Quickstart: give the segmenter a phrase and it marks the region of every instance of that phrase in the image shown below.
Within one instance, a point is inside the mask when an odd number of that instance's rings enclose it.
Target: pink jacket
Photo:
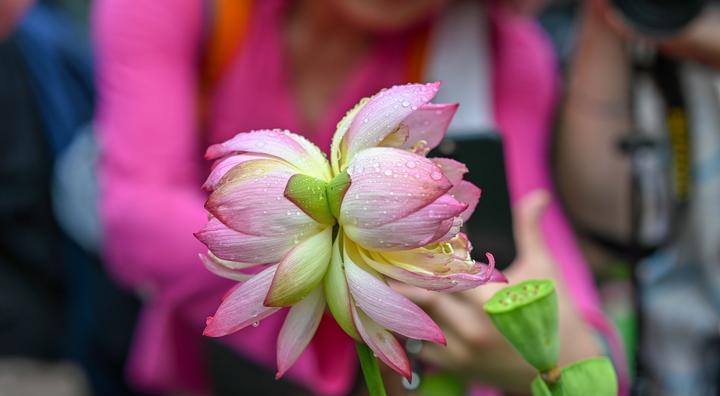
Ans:
[[[355,71],[315,131],[306,129],[289,89],[279,28],[283,1],[257,1],[251,23],[246,40],[210,99],[209,128],[202,134],[198,128],[197,81],[203,22],[203,0],[158,0],[130,3],[125,0],[98,0],[93,14],[98,64],[99,112],[96,119],[103,153],[101,163],[101,211],[106,233],[104,253],[108,268],[120,283],[146,297],[131,353],[128,372],[132,384],[147,391],[204,387],[200,336],[206,317],[213,313],[222,295],[233,284],[207,272],[196,256],[206,248],[192,236],[205,222],[204,197],[200,187],[209,167],[201,158],[205,145],[225,140],[240,131],[265,128],[285,128],[303,134],[327,151],[337,120],[363,96],[368,96],[382,88],[404,82],[410,34],[398,34],[385,38]],[[529,20],[495,11],[491,19],[495,116],[506,143],[511,195],[514,201],[536,188],[553,189],[548,160],[549,128],[556,95],[556,72],[552,51],[538,26]],[[331,320],[324,320],[313,342],[286,376],[319,394],[344,394],[353,383],[356,366],[353,344]],[[544,232],[579,309],[590,324],[614,343],[616,338],[602,316],[593,282],[558,203],[553,202],[543,221]],[[266,367],[274,367],[275,341],[285,313],[266,318],[258,328],[248,328],[222,340],[241,354]]]

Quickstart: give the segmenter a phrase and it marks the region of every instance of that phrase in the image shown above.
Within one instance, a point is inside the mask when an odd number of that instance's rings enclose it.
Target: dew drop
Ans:
[[[386,176],[390,176],[392,175],[392,171],[390,170],[385,170],[384,173]]]
[[[437,171],[433,171],[431,174],[431,178],[434,180],[438,181],[438,180],[442,179],[442,175],[441,173]]]
[[[408,161],[406,164],[407,168],[410,168],[411,169],[416,167],[416,165],[415,161]]]
[[[402,106],[406,108],[410,106],[410,103],[406,100],[402,102]]]
[[[410,381],[407,380],[407,378],[402,377],[402,384],[405,389],[410,391],[414,390],[418,388],[420,384],[420,379],[419,375],[415,372],[412,372]]]
[[[257,328],[260,324],[260,322],[258,321],[256,321],[252,323],[252,327],[253,327]]]

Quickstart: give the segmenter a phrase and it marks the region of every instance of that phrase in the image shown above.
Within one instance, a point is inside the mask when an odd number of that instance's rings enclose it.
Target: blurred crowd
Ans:
[[[701,0],[0,0],[0,395],[363,395],[352,345],[334,323],[326,319],[306,352],[283,380],[274,380],[274,342],[282,317],[218,340],[201,337],[205,321],[231,284],[208,273],[196,256],[206,249],[192,236],[206,221],[202,183],[211,166],[203,160],[204,148],[246,130],[286,128],[303,135],[327,152],[337,121],[360,99],[395,84],[443,80],[439,101],[462,103],[439,154],[471,159],[482,154],[462,149],[477,135],[494,135],[503,143],[498,168],[506,175],[512,227],[485,230],[483,235],[507,233],[513,247],[499,261],[511,282],[538,277],[555,279],[560,300],[561,363],[599,354],[609,354],[617,370],[623,395],[720,395],[720,3]],[[493,329],[481,308],[490,291],[482,287],[457,297],[400,290],[435,318],[450,340],[447,349],[425,345],[416,357],[428,371],[421,378],[441,373],[448,394],[523,394],[534,373]],[[389,394],[431,394],[388,374]],[[495,168],[468,161],[471,175]],[[484,219],[475,217],[468,226],[470,238]],[[472,243],[481,254],[485,247],[479,231]]]

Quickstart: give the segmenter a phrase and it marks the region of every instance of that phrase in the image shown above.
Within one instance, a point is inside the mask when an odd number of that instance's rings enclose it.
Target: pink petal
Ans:
[[[460,231],[463,224],[463,221],[461,217],[458,216],[451,219],[448,219],[443,222],[435,234],[432,238],[432,242],[443,242],[451,239],[455,237]]]
[[[277,266],[271,266],[256,275],[246,282],[235,288],[223,299],[214,316],[208,318],[203,334],[207,336],[218,337],[230,334],[261,320],[277,311],[280,308],[265,307],[263,303],[275,273]]]
[[[327,181],[331,176],[329,164],[319,149],[303,137],[285,130],[259,130],[239,134],[224,143],[212,145],[207,150],[206,159],[215,159],[237,153],[245,153],[267,155],[283,160],[299,169],[301,172]]]
[[[437,164],[453,186],[457,186],[463,180],[463,176],[469,171],[466,165],[458,161],[448,158],[439,158],[431,158],[432,161]]]
[[[467,221],[474,211],[480,198],[481,190],[471,183],[463,180],[463,176],[469,171],[464,164],[452,159],[444,158],[431,158],[442,170],[445,176],[449,179],[453,187],[447,192],[459,201],[468,204],[468,208],[461,214],[462,221]]]
[[[458,185],[454,186],[448,193],[449,194],[459,201],[469,205],[460,215],[463,221],[467,221],[473,213],[479,201],[481,194],[481,190],[473,184],[467,181],[461,181]]]
[[[485,253],[485,254],[490,264],[475,263],[473,267],[473,272],[476,272],[481,275],[484,281],[481,283],[508,283],[507,279],[499,270],[495,269],[495,263],[494,256],[489,253]],[[450,293],[467,290],[467,289],[463,284],[459,283],[451,288],[443,290],[443,292]]]
[[[261,236],[244,234],[227,227],[216,218],[212,218],[195,236],[202,242],[219,258],[244,263],[263,264],[276,263],[280,261],[294,245],[292,239],[285,235]]]
[[[214,274],[227,279],[243,282],[248,280],[254,276],[254,274],[249,274],[237,271],[230,268],[222,264],[214,257],[208,254],[204,254],[200,253],[199,256],[201,260],[207,269]]]
[[[448,195],[443,195],[437,200],[404,218],[376,227],[366,227],[359,221],[357,226],[353,225],[343,224],[345,232],[353,241],[370,250],[402,250],[418,248],[446,237],[456,223],[455,218],[467,208],[466,204],[459,202]]]
[[[272,236],[283,235],[300,238],[320,229],[320,225],[284,196],[285,189],[289,178],[294,174],[288,168],[274,166],[278,161],[268,160],[252,160],[237,165],[224,176],[224,182],[210,195],[205,207],[223,223],[232,228],[245,234],[261,236]]]
[[[353,320],[361,337],[379,359],[392,369],[409,380],[413,377],[409,361],[403,348],[394,336],[365,315],[361,310],[352,307]]]
[[[425,104],[402,121],[409,131],[409,135],[402,148],[409,149],[422,147],[426,152],[436,147],[441,141],[446,132],[449,125],[459,106],[456,102],[452,104]],[[417,143],[424,140],[424,144]]]
[[[235,166],[243,162],[258,159],[271,159],[269,160],[277,159],[271,156],[252,154],[240,154],[236,155],[230,155],[220,159],[215,162],[209,175],[202,187],[204,190],[212,192],[220,182],[223,176]],[[289,164],[278,160],[278,166],[289,166]]]
[[[342,143],[345,148],[346,160],[352,159],[355,154],[364,149],[377,146],[389,134],[398,128],[399,124],[419,108],[429,102],[436,95],[440,82],[425,84],[412,84],[396,86],[380,92],[372,97],[358,112],[353,119]]]
[[[322,318],[325,307],[325,301],[321,287],[318,287],[305,298],[291,308],[279,333],[277,344],[277,366],[278,370],[275,379],[279,379],[295,362],[300,355],[305,349],[313,337],[317,329]]]
[[[418,261],[408,262],[401,266],[397,262],[385,260],[382,254],[367,254],[362,256],[365,262],[375,270],[387,276],[404,283],[432,291],[452,293],[471,289],[486,283],[503,281],[504,277],[500,272],[494,269],[494,260],[490,254],[491,265],[475,263],[465,272],[451,272],[436,274],[414,265]]]
[[[345,244],[345,271],[351,295],[358,306],[377,323],[386,328],[404,336],[411,338],[430,341],[441,344],[445,344],[446,340],[441,330],[427,314],[410,300],[391,289],[385,282],[361,268],[356,262],[361,259],[354,245],[350,242]]]
[[[435,163],[423,157],[404,150],[389,148],[371,148],[358,153],[348,168],[351,184],[342,201],[339,222],[344,225],[348,224],[368,228],[373,228],[405,217],[428,205],[450,189],[452,185]]]

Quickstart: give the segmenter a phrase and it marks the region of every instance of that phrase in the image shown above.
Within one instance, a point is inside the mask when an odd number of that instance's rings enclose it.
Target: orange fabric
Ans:
[[[207,122],[210,92],[219,81],[232,59],[237,50],[244,43],[249,26],[253,0],[208,0],[210,15],[207,22],[209,33],[205,44],[200,75],[198,108],[200,124],[200,128],[203,133]]]
[[[253,1],[249,0],[214,0],[211,4],[215,7],[211,12],[210,28],[203,68],[203,85],[211,88],[220,78],[238,48],[242,45],[248,30]]]
[[[425,78],[425,68],[427,61],[427,55],[430,30],[429,27],[421,30],[411,41],[406,76],[408,83],[424,82]]]

